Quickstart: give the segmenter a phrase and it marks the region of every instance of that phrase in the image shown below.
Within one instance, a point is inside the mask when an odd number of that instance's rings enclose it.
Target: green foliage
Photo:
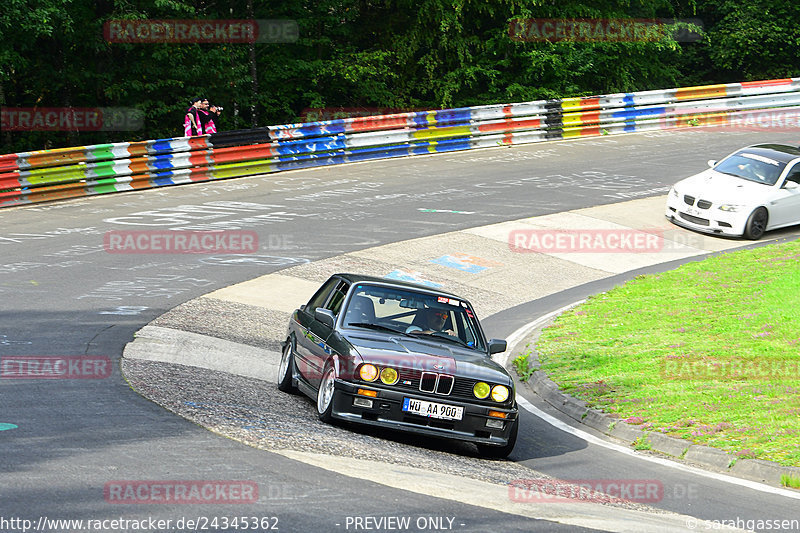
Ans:
[[[513,360],[512,363],[521,379],[523,382],[529,379],[537,369],[532,366],[530,360],[531,351],[529,351],[520,355]]]
[[[632,444],[633,448],[638,451],[644,451],[652,449],[652,445],[647,437],[648,436],[639,436]]]
[[[796,489],[800,489],[800,478],[787,474],[781,474],[781,483],[784,487],[788,487]]]
[[[744,4],[730,0],[616,0],[547,2],[540,0],[288,0],[280,3],[243,0],[193,2],[182,0],[6,0],[0,23],[0,105],[11,107],[134,107],[145,113],[144,129],[133,132],[2,132],[2,153],[71,145],[180,136],[188,97],[202,94],[227,108],[217,126],[227,130],[297,121],[305,108],[326,107],[369,108],[440,108],[600,94],[796,75],[800,44],[800,4],[786,0],[761,0]],[[268,44],[135,44],[107,42],[103,36],[104,22],[117,19],[286,19],[296,21],[300,34],[297,42]],[[706,31],[702,42],[680,44],[668,36],[660,40],[623,42],[527,42],[510,39],[508,23],[519,18],[659,18],[700,19]]]

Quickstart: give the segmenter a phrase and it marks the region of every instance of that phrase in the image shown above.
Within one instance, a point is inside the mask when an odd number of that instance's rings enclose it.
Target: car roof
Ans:
[[[385,285],[409,288],[446,296],[456,299],[467,301],[465,298],[459,296],[437,288],[399,280],[367,275],[351,273],[338,273],[333,276],[341,278],[353,284],[362,282]]]
[[[753,145],[740,149],[735,153],[739,153],[745,151],[755,153],[759,155],[765,156],[784,163],[788,163],[800,157],[800,148],[795,146],[773,143],[763,144]]]

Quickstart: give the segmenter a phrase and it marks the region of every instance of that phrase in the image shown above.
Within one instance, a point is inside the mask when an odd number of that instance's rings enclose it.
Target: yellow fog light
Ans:
[[[506,418],[506,413],[491,410],[487,413],[490,417],[501,418]]]
[[[493,387],[491,393],[492,399],[498,402],[503,402],[507,400],[509,396],[509,389],[502,385],[497,385]]]
[[[380,378],[383,383],[387,385],[393,385],[398,381],[399,377],[398,372],[392,368],[386,367],[381,370],[380,374]]]
[[[491,391],[491,387],[486,383],[482,382],[477,382],[473,388],[473,392],[476,397],[480,399],[484,399],[489,396]]]
[[[376,391],[365,389],[358,388],[357,393],[360,395],[372,397],[377,397],[377,391]]]
[[[370,364],[365,364],[360,367],[359,372],[360,377],[364,380],[370,382],[375,381],[378,377],[378,370],[374,365]]]

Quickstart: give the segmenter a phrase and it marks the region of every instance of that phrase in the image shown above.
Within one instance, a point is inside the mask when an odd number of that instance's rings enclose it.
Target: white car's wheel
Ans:
[[[768,218],[768,213],[765,207],[759,207],[752,212],[747,221],[745,227],[744,236],[749,239],[754,240],[760,239],[763,235],[766,229]]]

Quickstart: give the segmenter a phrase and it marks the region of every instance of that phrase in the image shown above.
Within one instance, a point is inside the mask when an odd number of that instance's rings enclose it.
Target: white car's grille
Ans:
[[[706,209],[710,208],[712,204],[710,201],[704,200],[698,200],[697,205],[698,208],[702,209]]]
[[[698,225],[706,226],[710,226],[710,220],[697,217],[681,212],[679,216],[683,219]]]

